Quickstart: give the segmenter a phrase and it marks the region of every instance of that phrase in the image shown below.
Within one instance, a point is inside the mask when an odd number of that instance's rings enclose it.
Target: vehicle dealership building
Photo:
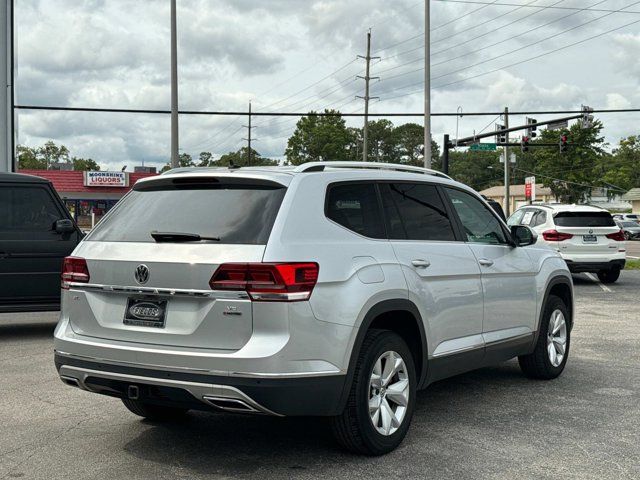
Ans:
[[[51,181],[55,189],[64,202],[72,216],[81,228],[90,229],[118,200],[124,196],[139,179],[156,175],[155,173],[127,172],[46,170],[20,170],[20,173],[41,177]]]

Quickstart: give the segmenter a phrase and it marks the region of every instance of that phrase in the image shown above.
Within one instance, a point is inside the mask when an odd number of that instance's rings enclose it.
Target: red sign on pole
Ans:
[[[535,177],[526,177],[525,180],[525,199],[529,201],[535,201]]]

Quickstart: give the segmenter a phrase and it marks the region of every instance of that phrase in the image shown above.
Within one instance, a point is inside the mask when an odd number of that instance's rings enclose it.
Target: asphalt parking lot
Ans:
[[[66,479],[283,478],[547,478],[603,479],[640,478],[640,318],[639,312],[640,271],[624,271],[619,282],[604,289],[590,277],[575,276],[577,314],[568,366],[561,378],[546,383],[524,379],[515,361],[445,380],[420,393],[412,427],[402,447],[381,459],[352,456],[337,449],[321,421],[313,419],[290,419],[194,413],[183,423],[159,425],[139,420],[114,399],[97,396],[64,385],[58,380],[52,360],[52,335],[56,314],[0,315],[0,478]]]

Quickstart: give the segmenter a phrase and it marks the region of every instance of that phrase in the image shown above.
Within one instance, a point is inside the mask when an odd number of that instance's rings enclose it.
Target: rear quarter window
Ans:
[[[149,233],[153,231],[166,232],[193,233],[203,236],[220,238],[220,244],[266,244],[286,191],[285,187],[276,185],[226,184],[221,183],[195,184],[164,185],[152,188],[134,189],[118,203],[111,213],[104,218],[85,240],[90,241],[131,242],[155,242]]]
[[[325,207],[325,215],[333,221],[354,232],[366,237],[379,239],[386,237],[375,183],[362,182],[364,183],[340,183],[329,185]]]

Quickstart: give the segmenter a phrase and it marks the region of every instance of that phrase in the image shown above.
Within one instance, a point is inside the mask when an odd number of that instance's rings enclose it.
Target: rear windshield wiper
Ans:
[[[154,239],[157,243],[166,242],[187,242],[210,241],[219,241],[222,240],[218,237],[214,237],[202,236],[198,234],[193,233],[175,232],[163,232],[153,231],[149,233]]]

